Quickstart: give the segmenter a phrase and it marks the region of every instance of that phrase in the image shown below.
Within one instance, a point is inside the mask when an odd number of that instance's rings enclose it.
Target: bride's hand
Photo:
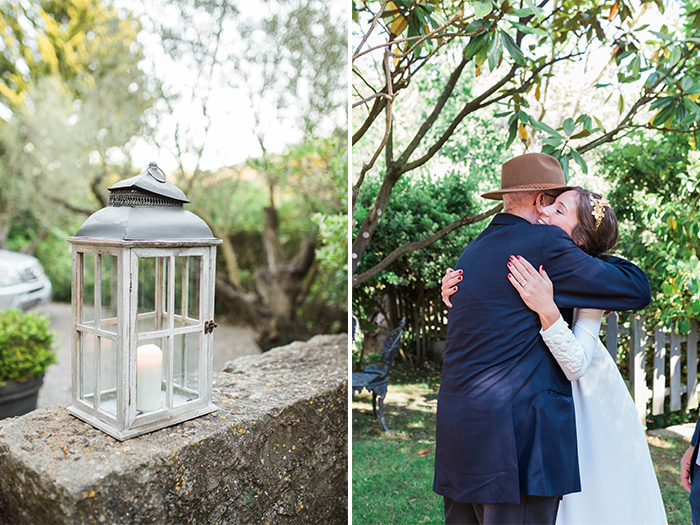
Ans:
[[[448,298],[457,291],[457,283],[461,281],[463,271],[461,270],[456,271],[450,268],[448,268],[445,275],[442,279],[441,284],[441,296],[444,303],[450,308],[453,306]]]
[[[508,278],[527,306],[538,314],[544,329],[548,328],[559,319],[560,314],[558,308],[553,300],[553,286],[543,267],[540,266],[539,272],[524,258],[520,256],[511,256],[508,265],[509,273]]]

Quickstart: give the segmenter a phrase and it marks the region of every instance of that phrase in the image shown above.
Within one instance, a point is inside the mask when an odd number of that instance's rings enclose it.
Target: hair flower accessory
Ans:
[[[593,208],[591,213],[595,220],[595,227],[597,231],[604,217],[605,208],[610,206],[609,201],[604,197],[596,198],[591,196],[590,202]]]

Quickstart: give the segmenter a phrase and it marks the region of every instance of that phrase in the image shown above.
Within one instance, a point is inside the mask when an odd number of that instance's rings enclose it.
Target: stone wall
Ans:
[[[296,342],[258,356],[243,357],[228,363],[224,372],[214,376],[214,403],[220,408],[217,412],[120,443],[67,413],[65,407],[51,406],[20,417],[0,421],[0,524],[160,523],[270,524],[345,524],[348,516],[348,442],[347,335],[318,336],[305,343]]]

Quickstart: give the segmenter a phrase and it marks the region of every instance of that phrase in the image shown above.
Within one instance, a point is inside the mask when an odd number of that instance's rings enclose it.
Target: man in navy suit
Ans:
[[[690,498],[692,521],[693,525],[700,525],[700,482],[693,484],[693,479],[697,477],[700,469],[700,464],[698,464],[698,450],[697,446],[700,435],[700,420],[697,421],[691,443],[681,461],[681,479],[684,486],[690,493],[689,500]]]
[[[554,285],[554,300],[570,324],[574,307],[614,310],[630,310],[645,307],[650,301],[649,283],[644,273],[630,262],[611,256],[604,261],[586,255],[560,227],[537,225],[540,207],[549,204],[556,194],[567,188],[559,162],[549,155],[534,152],[511,159],[502,166],[501,189],[481,196],[504,201],[504,213],[496,215],[489,226],[465,248],[455,268],[464,277],[452,299],[441,387],[438,400],[434,491],[444,497],[446,523],[554,523],[561,495],[580,491],[574,410],[571,385],[539,335],[540,323],[537,314],[527,308],[507,278],[509,256],[522,255],[535,267],[543,265]]]

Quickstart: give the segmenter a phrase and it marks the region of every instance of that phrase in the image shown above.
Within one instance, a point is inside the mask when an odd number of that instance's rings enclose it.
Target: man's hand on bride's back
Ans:
[[[457,285],[462,279],[462,270],[456,271],[450,268],[448,268],[445,275],[442,279],[441,294],[443,302],[450,308],[453,306],[448,298],[457,291]]]

